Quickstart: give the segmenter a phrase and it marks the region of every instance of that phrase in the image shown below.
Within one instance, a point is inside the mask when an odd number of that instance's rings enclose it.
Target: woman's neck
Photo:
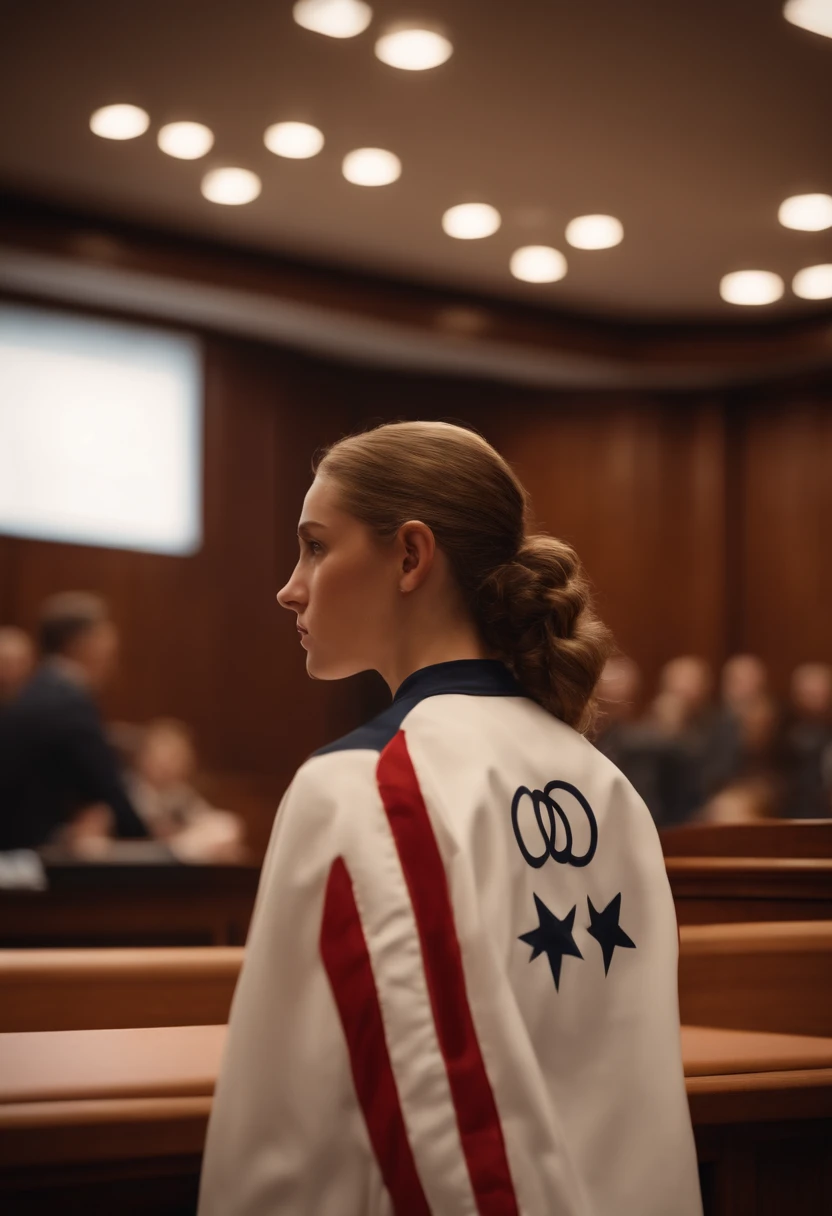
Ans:
[[[428,666],[444,662],[463,659],[488,659],[497,657],[483,642],[474,625],[466,621],[458,623],[457,628],[434,630],[421,637],[411,635],[396,648],[383,669],[379,668],[380,672],[394,696],[405,679],[414,672]]]

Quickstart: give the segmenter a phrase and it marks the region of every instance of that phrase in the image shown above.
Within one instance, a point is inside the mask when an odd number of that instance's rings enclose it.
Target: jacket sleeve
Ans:
[[[477,1212],[476,1188],[493,1194],[508,1184],[505,1148],[472,1024],[454,1007],[463,982],[458,947],[447,949],[453,934],[446,891],[438,914],[412,893],[413,867],[422,869],[422,890],[429,893],[442,866],[438,845],[416,835],[406,865],[394,827],[396,793],[382,796],[377,754],[358,752],[313,757],[298,773],[280,807],[264,867],[243,968],[232,1007],[227,1043],[208,1131],[198,1216],[309,1216],[379,1216],[401,1211],[417,1214]],[[406,808],[398,808],[407,835]]]
[[[79,703],[61,724],[61,743],[67,765],[73,774],[77,796],[84,804],[103,803],[109,806],[114,816],[116,836],[126,838],[147,838],[148,831],[133,807],[120,772],[115,754],[107,740],[101,723],[93,706]]]

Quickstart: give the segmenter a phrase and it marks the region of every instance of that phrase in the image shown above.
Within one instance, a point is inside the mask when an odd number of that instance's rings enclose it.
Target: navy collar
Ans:
[[[432,665],[416,670],[402,682],[393,699],[393,705],[405,700],[415,703],[429,696],[455,694],[482,696],[522,696],[526,695],[508,668],[500,660],[482,659],[460,659]]]
[[[414,672],[402,682],[391,705],[370,722],[338,740],[319,749],[313,756],[352,750],[373,750],[380,753],[396,734],[413,708],[423,700],[434,695],[455,694],[479,696],[503,696],[522,697],[526,695],[506,666],[498,660],[466,659],[446,662],[424,667]]]

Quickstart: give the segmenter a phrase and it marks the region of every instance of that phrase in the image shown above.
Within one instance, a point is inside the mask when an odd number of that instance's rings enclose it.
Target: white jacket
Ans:
[[[462,660],[420,669],[403,683],[391,707],[371,723],[314,755],[300,768],[281,804],[266,858],[209,1128],[198,1216],[612,1216],[699,1216],[701,1209],[695,1153],[681,1061],[677,985],[678,929],[659,842],[649,811],[622,774],[585,739],[524,696],[503,664],[488,660]]]

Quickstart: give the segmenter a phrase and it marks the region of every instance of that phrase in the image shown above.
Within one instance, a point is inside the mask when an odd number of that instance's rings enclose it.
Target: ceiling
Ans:
[[[353,39],[335,41],[295,25],[289,0],[148,0],[135,4],[82,0],[0,0],[0,183],[19,194],[276,253],[596,316],[650,319],[738,321],[829,313],[830,302],[801,302],[788,289],[782,301],[762,309],[738,309],[719,300],[720,276],[738,269],[773,269],[789,283],[797,269],[832,259],[832,232],[794,233],[777,224],[777,206],[789,194],[832,190],[832,42],[785,23],[781,0],[699,0],[695,5],[656,0],[526,0],[513,6],[502,0],[374,0],[370,29]],[[403,19],[442,23],[456,48],[448,63],[429,72],[402,72],[382,64],[373,55],[374,39],[386,24]],[[361,145],[390,148],[404,163],[400,181],[375,190],[350,185],[339,173],[344,154]],[[262,176],[263,194],[247,207],[221,207],[203,200],[198,186],[207,168],[240,165]],[[513,280],[507,266],[513,249],[528,244],[550,244],[566,253],[570,271],[560,283],[533,286]],[[266,126],[289,119],[314,122],[327,138],[322,154],[306,162],[276,158],[262,144]],[[503,227],[485,241],[454,241],[440,229],[444,209],[465,201],[489,201],[503,213]],[[217,136],[213,151],[201,161],[175,161],[157,150],[154,132],[177,118],[204,122]],[[569,218],[595,211],[619,216],[626,239],[611,251],[573,251],[562,235]],[[122,143],[98,138],[88,130],[91,111],[124,100],[148,110],[152,127],[143,137]]]

